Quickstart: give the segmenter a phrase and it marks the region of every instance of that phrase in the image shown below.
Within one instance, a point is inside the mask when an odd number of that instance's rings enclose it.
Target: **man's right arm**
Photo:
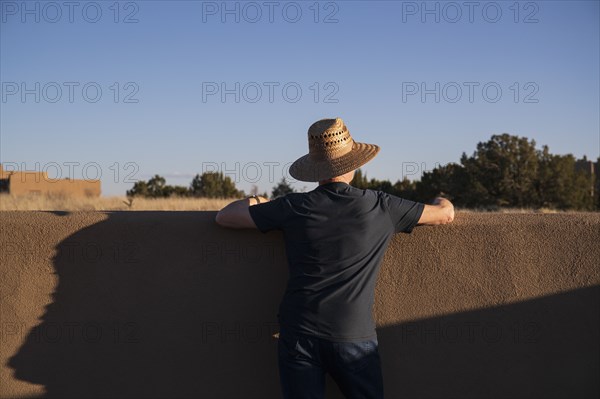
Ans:
[[[417,225],[437,225],[451,223],[454,219],[454,205],[448,200],[441,197],[436,197],[430,206],[426,204]]]

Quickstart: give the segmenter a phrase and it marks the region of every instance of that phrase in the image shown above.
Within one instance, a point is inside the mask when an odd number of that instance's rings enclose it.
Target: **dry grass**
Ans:
[[[0,211],[12,211],[16,210],[27,211],[107,211],[124,210],[128,211],[147,210],[166,210],[173,211],[196,210],[202,211],[211,210],[218,210],[234,200],[232,199],[186,198],[159,198],[155,199],[145,198],[136,198],[130,203],[128,198],[123,196],[103,197],[73,197],[61,195],[43,195],[15,196],[7,194],[0,194]]]
[[[100,197],[74,197],[57,194],[46,195],[15,196],[7,194],[0,194],[0,211],[22,210],[27,211],[88,211],[141,210],[159,210],[172,211],[197,210],[201,211],[214,210],[219,210],[235,199],[185,198],[159,198],[155,199],[145,198],[136,198],[130,203],[128,198],[124,196]],[[460,208],[456,207],[456,211],[465,212],[489,212],[512,213],[561,213],[566,211],[545,208],[536,209],[530,208],[508,208],[486,207],[471,209]]]

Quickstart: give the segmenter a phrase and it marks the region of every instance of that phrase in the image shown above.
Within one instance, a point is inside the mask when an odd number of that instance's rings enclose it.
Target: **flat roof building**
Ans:
[[[48,178],[47,172],[29,171],[5,171],[0,163],[0,193],[7,193],[13,195],[46,194],[60,194],[69,196],[88,197],[98,197],[101,193],[101,180],[59,179]]]

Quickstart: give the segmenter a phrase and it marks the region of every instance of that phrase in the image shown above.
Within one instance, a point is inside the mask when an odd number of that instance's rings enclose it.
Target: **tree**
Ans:
[[[175,196],[179,197],[198,196],[213,198],[221,198],[244,197],[244,192],[236,189],[234,184],[229,177],[224,177],[222,173],[210,172],[206,172],[201,175],[196,175],[191,183],[190,187],[176,186],[167,185],[165,179],[159,175],[154,175],[149,181],[139,181],[135,183],[132,189],[126,192],[127,196],[132,197],[138,196],[154,198]]]
[[[139,181],[135,183],[132,189],[127,191],[126,193],[128,197],[137,197],[135,196],[143,197],[156,198],[176,196],[186,196],[190,194],[187,187],[166,185],[165,179],[159,175],[154,175],[149,181]]]
[[[145,197],[149,196],[147,182],[145,181],[140,180],[140,181],[135,182],[133,188],[129,190],[126,191],[126,195],[129,197],[134,197],[138,196],[141,197]]]
[[[361,189],[366,189],[377,190],[408,199],[416,199],[415,183],[410,181],[405,175],[402,181],[398,180],[393,184],[388,180],[379,180],[374,178],[368,180],[367,175],[363,173],[360,168],[355,171],[353,179],[350,184],[355,187]]]
[[[163,196],[166,197],[186,197],[190,196],[190,191],[187,187],[181,186],[174,186],[166,185],[163,189]]]
[[[535,149],[535,141],[527,138],[504,134],[492,136],[489,141],[478,143],[476,151],[469,157],[463,153],[459,164],[450,164],[436,168],[432,171],[424,173],[421,181],[417,183],[417,198],[429,198],[445,193],[457,206],[474,207],[496,207],[506,206],[529,207],[543,207],[590,210],[594,209],[594,166],[585,157],[581,160],[576,160],[571,154],[563,155],[552,155],[546,145],[540,150]]]
[[[532,207],[546,207],[562,209],[600,210],[600,157],[593,163],[585,156],[579,160],[572,155],[552,155],[546,145],[540,150],[535,149],[535,141],[505,133],[500,135],[493,135],[487,142],[479,142],[471,157],[463,152],[459,163],[451,163],[423,173],[421,181],[411,182],[405,177],[393,184],[388,180],[368,179],[360,168],[356,170],[351,185],[360,189],[378,190],[414,201],[424,202],[441,195],[449,198],[456,206],[471,207],[490,207],[495,208],[503,206]],[[155,175],[148,181],[138,181],[127,193],[128,197],[142,196],[146,197],[195,196],[214,198],[245,197],[244,191],[237,190],[232,180],[221,172],[205,172],[194,177],[189,188],[167,185],[163,177]],[[271,190],[273,199],[296,191],[283,179]],[[258,193],[258,187],[254,185],[251,193]],[[266,192],[261,196],[268,197]]]
[[[148,181],[139,181],[135,183],[132,189],[126,192],[127,196],[132,197],[138,196],[145,197],[150,197],[154,198],[163,196],[163,189],[165,185],[165,179],[159,175],[155,175]]]
[[[294,192],[294,189],[289,185],[285,179],[285,177],[283,177],[277,185],[273,187],[272,194],[272,198],[275,198],[289,194]]]
[[[235,185],[229,176],[224,176],[222,172],[205,172],[201,175],[197,174],[191,183],[190,187],[190,191],[193,196],[213,198],[232,198],[245,196],[243,192],[236,189]]]
[[[397,180],[395,184],[391,187],[391,194],[395,195],[399,197],[415,201],[417,198],[416,186],[416,182],[409,180],[405,175],[403,180]]]
[[[484,188],[475,184],[468,178],[465,168],[461,164],[453,163],[437,167],[430,171],[424,172],[420,181],[415,184],[416,197],[421,202],[440,196],[446,197],[457,204],[466,205],[466,204],[475,205],[479,198],[476,193],[484,191]],[[470,192],[466,187],[471,186]],[[464,153],[462,157],[467,157]]]
[[[359,188],[360,189],[365,189],[369,188],[369,183],[366,174],[363,174],[362,170],[359,167],[355,172],[353,179],[350,184],[355,187]]]
[[[536,201],[537,193],[535,183],[537,175],[538,161],[534,140],[530,141],[524,137],[512,136],[505,133],[500,135],[492,135],[491,139],[486,142],[478,142],[476,151],[470,157],[463,153],[460,160],[460,164],[453,163],[435,168],[432,172],[425,172],[421,180],[417,185],[417,192],[419,197],[431,198],[440,195],[445,195],[458,205],[467,207],[490,206],[526,206]]]
[[[166,184],[164,177],[155,174],[148,182],[142,180],[135,182],[132,189],[127,191],[126,193],[128,197],[137,197],[160,198],[175,196],[179,196],[181,197],[189,195],[189,191],[186,187],[178,186],[170,186]]]
[[[501,206],[525,206],[533,201],[536,194],[534,183],[537,173],[537,156],[534,139],[530,142],[526,137],[512,136],[506,133],[499,135],[493,135],[489,141],[478,143],[477,148],[472,157],[460,159],[467,173],[471,177],[472,187],[466,187],[473,189],[484,195],[483,203]]]
[[[165,197],[166,192],[164,190],[166,182],[164,178],[158,175],[154,175],[147,183],[148,191],[148,196],[155,198],[158,197]]]
[[[562,155],[552,155],[548,154],[544,159],[543,166],[543,173],[540,177],[539,183],[541,196],[544,200],[541,206],[547,206],[562,209],[569,209],[592,210],[594,206],[594,202],[592,190],[593,182],[593,175],[587,171],[575,168],[576,160],[572,154]]]

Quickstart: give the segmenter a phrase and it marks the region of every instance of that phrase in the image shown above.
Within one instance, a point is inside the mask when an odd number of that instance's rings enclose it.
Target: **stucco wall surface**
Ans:
[[[0,212],[0,398],[20,397],[280,398],[276,354],[277,310],[288,277],[282,233],[223,229],[214,223],[215,212],[137,212]],[[451,225],[417,227],[412,234],[394,235],[379,274],[374,309],[387,398],[449,398],[598,397],[600,393],[600,266],[600,213],[533,214],[503,214],[459,212]],[[328,379],[327,398],[342,397],[332,380]]]

